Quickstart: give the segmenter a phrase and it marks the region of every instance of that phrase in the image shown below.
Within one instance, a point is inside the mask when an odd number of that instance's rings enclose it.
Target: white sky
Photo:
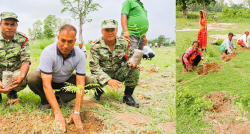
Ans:
[[[28,34],[28,28],[32,28],[32,24],[39,19],[42,21],[49,15],[56,15],[57,18],[67,19],[71,19],[71,24],[74,25],[79,30],[79,24],[77,20],[73,20],[69,12],[61,13],[63,7],[59,0],[0,0],[0,13],[5,11],[9,11],[13,12],[17,14],[19,18],[19,22],[18,31]],[[168,38],[171,38],[171,40],[175,40],[175,25],[176,21],[175,16],[175,0],[156,0],[141,0],[144,4],[144,6],[148,12],[149,26],[149,30],[147,34],[147,39],[153,39],[158,38],[159,35],[164,35]],[[92,19],[92,23],[87,23],[83,25],[83,40],[86,41],[90,40],[94,40],[101,37],[101,22],[106,19],[116,19],[119,23],[119,29],[118,34],[120,37],[121,29],[120,17],[122,4],[125,0],[94,0],[102,6],[97,12],[93,12],[87,17]],[[79,37],[77,34],[77,38]]]

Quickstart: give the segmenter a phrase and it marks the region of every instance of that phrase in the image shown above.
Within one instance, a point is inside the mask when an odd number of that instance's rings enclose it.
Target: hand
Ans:
[[[15,78],[12,82],[10,86],[11,86],[10,89],[11,90],[15,89],[15,88],[23,82],[24,77],[18,76],[16,77]],[[14,85],[14,86],[13,87],[13,85]]]
[[[124,38],[129,39],[130,39],[130,34],[128,32],[124,32],[123,34]]]
[[[66,131],[66,125],[65,120],[62,114],[62,113],[58,114],[55,114],[55,120],[57,124],[58,122],[59,129],[62,129],[65,133]]]
[[[122,84],[121,82],[113,79],[112,79],[108,81],[108,85],[110,86],[111,90],[117,91],[115,90],[121,88]]]
[[[69,124],[73,121],[77,129],[78,128],[79,128],[83,130],[83,125],[82,124],[80,115],[79,115],[72,113],[69,118],[69,121],[67,123]]]
[[[6,89],[8,90],[4,89],[4,84],[3,86],[2,82],[0,82],[0,93],[2,93],[6,94],[12,90],[8,89]]]
[[[188,69],[191,73],[193,70],[192,69],[192,65],[190,65],[189,64]]]
[[[134,64],[132,64],[129,62],[127,63],[129,68],[134,69],[138,69],[139,68],[138,64],[137,66]]]

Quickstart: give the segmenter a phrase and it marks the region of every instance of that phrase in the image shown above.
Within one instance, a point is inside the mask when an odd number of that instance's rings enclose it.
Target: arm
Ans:
[[[226,44],[226,49],[227,49],[229,53],[233,53],[232,52],[230,48],[230,41],[229,40],[225,42]]]
[[[193,48],[191,47],[185,52],[185,56],[184,54],[183,59],[187,67],[189,67],[189,63],[188,58],[192,53],[193,52]]]
[[[202,63],[205,63],[204,56],[200,49],[197,50],[197,51],[201,57]]]
[[[61,111],[59,107],[59,105],[57,101],[51,85],[52,81],[52,74],[48,74],[42,73],[41,74],[43,85],[43,89],[47,99],[54,113],[55,117],[55,121],[60,124],[65,132],[66,130],[65,120]]]
[[[146,33],[143,38],[144,42],[144,46],[148,44],[147,43]]]
[[[78,89],[80,90],[76,93],[76,97],[75,106],[73,110],[75,111],[73,112],[77,112],[80,113],[81,104],[83,99],[84,93],[85,80],[85,76],[77,75],[76,76],[76,84],[77,88],[78,86],[83,86],[79,88]],[[77,128],[83,129],[83,124],[82,126],[81,118],[79,114],[72,113],[69,118],[68,124],[69,122],[70,124],[73,120]]]
[[[127,19],[129,15],[129,13],[131,9],[131,5],[129,1],[125,1],[122,6],[121,17],[121,22],[124,34],[123,32],[123,36],[128,39],[130,39],[130,38],[129,35],[130,37],[129,32],[127,26]]]
[[[130,37],[127,26],[127,15],[123,15],[121,16],[121,20],[123,31],[123,35],[126,39],[130,39]]]
[[[98,50],[96,50],[95,46],[92,46],[90,50],[90,56],[89,63],[91,74],[93,74],[97,79],[100,84],[103,85],[107,84],[108,81],[111,80],[111,79],[108,74],[105,73],[101,68],[99,64],[100,55],[99,57],[98,52]]]
[[[247,37],[244,33],[243,37],[243,41],[247,48],[249,48],[249,46],[247,41]]]

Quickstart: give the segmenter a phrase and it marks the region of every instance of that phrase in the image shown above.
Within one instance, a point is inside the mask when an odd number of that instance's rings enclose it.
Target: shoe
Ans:
[[[129,95],[125,95],[123,98],[123,102],[130,106],[132,106],[138,108],[139,108],[139,104],[138,103],[134,101],[133,97]]]
[[[56,98],[58,103],[60,107],[65,106],[63,107],[68,107],[72,108],[75,106],[69,102],[66,103],[65,101],[64,103],[60,95],[56,93],[55,96],[56,94]]]
[[[44,112],[49,109],[51,108],[50,104],[41,104],[40,106],[40,110],[44,111]]]
[[[7,104],[17,104],[21,101],[20,100],[17,95],[17,91],[11,90],[13,91],[10,91],[7,95],[9,99],[7,102]]]
[[[97,99],[95,100],[99,101],[101,96],[104,92],[101,88],[97,88],[95,93],[93,97],[91,98]]]

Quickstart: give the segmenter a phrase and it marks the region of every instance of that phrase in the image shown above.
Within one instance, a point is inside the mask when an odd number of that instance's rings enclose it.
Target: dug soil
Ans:
[[[199,68],[198,75],[203,75],[201,74],[207,75],[210,71],[214,71],[218,72],[219,71],[219,67],[218,63],[214,62],[210,63],[205,63],[205,70],[203,70],[203,67],[201,67]]]
[[[240,47],[240,50],[246,51],[250,51],[250,49]]]
[[[6,116],[0,116],[0,121],[2,125],[0,125],[1,126],[5,126],[0,128],[0,132],[1,134],[20,133],[35,133],[39,134],[46,133],[51,133],[55,132],[54,125],[53,127],[54,118],[53,116],[34,114],[22,114],[14,113],[11,118],[6,118]],[[94,112],[84,112],[79,115],[81,115],[81,119],[83,126],[83,130],[77,129],[75,126],[75,124],[71,124],[67,125],[67,130],[66,134],[83,134],[100,133],[106,128],[102,120],[98,119],[93,116]]]
[[[225,133],[236,134],[249,134],[250,127],[250,123],[248,119],[245,116],[247,115],[242,115],[240,111],[233,105],[233,101],[232,97],[231,97],[226,98],[225,95],[225,94],[226,93],[214,91],[216,92],[213,92],[206,98],[214,102],[213,108],[209,110],[210,111],[205,114],[205,120],[210,120],[210,122],[209,124],[213,125],[213,130],[209,129],[207,130],[216,134],[222,134],[220,133],[227,134]]]
[[[237,57],[237,55],[232,53],[233,54],[225,55],[221,55],[220,58],[222,61],[227,62],[236,57]]]

